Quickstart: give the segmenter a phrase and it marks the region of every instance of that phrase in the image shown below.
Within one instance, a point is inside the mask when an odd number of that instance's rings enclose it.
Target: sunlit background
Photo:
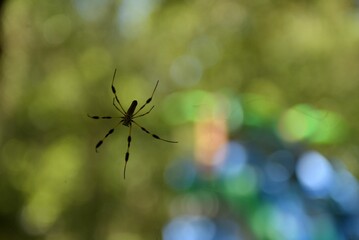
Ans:
[[[204,0],[182,1],[148,0],[67,0],[62,1],[32,0],[10,0],[1,2],[0,145],[0,239],[89,240],[148,240],[359,240],[359,110],[359,2],[354,0],[281,1],[255,0]],[[117,73],[114,83],[120,100],[126,110],[135,98],[141,106],[149,98],[158,80],[159,84],[151,103],[144,109],[143,114],[155,105],[151,113],[135,120],[142,126],[165,139],[176,140],[176,144],[156,140],[136,126],[132,127],[132,140],[125,181],[123,171],[129,128],[119,125],[95,153],[95,145],[118,123],[117,119],[93,120],[86,115],[121,116],[112,103],[111,81],[115,68]]]

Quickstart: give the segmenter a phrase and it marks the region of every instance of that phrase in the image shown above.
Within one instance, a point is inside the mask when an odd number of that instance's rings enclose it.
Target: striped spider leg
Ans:
[[[129,152],[132,139],[131,134],[132,128],[132,124],[138,127],[147,134],[151,135],[153,138],[167,142],[172,143],[177,143],[177,141],[166,140],[151,132],[137,123],[134,119],[145,116],[151,112],[154,107],[153,105],[147,112],[140,114],[140,111],[146,107],[152,100],[153,96],[158,85],[159,81],[158,80],[153,91],[150,98],[148,98],[144,104],[136,111],[135,111],[138,104],[137,100],[132,101],[130,106],[127,111],[123,107],[118,98],[114,85],[114,81],[116,73],[116,68],[115,70],[112,81],[111,89],[113,94],[113,100],[112,105],[120,112],[122,116],[117,117],[107,116],[92,116],[88,115],[90,118],[98,120],[99,119],[118,119],[120,120],[114,127],[110,129],[104,137],[97,143],[95,149],[97,153],[99,147],[103,144],[104,140],[113,133],[116,128],[121,124],[129,128],[129,134],[127,140],[127,150],[125,156],[125,162],[123,174],[125,180],[126,172],[126,168],[130,153]]]

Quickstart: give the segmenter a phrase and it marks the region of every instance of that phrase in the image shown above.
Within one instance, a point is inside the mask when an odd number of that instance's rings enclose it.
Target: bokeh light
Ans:
[[[314,194],[324,195],[328,193],[331,185],[332,187],[332,178],[333,174],[331,166],[327,160],[323,156],[318,153],[314,152],[305,153],[299,158],[297,168],[296,170],[299,181],[304,188]]]
[[[206,240],[210,240],[214,238],[215,234],[215,225],[208,219],[198,216],[191,216],[175,219],[170,223],[165,228],[163,232],[163,240],[179,240],[181,239],[186,240],[199,240],[201,239]]]

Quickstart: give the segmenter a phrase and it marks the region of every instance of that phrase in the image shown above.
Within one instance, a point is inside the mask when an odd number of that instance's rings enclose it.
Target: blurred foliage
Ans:
[[[229,137],[235,139],[244,132],[242,140],[261,143],[262,135],[255,134],[262,129],[271,129],[276,132],[275,136],[290,144],[303,144],[341,161],[354,175],[359,176],[359,137],[358,86],[359,38],[358,1],[318,0],[314,1],[222,0],[169,1],[149,0],[75,0],[69,1],[13,0],[5,3],[2,13],[0,108],[0,239],[124,239],[128,240],[161,239],[163,228],[170,219],[171,198],[178,193],[165,184],[164,171],[174,159],[189,158],[201,159],[203,165],[214,152],[203,154],[202,150],[227,142],[222,132],[228,131]],[[160,82],[152,103],[157,106],[149,115],[138,120],[140,124],[162,137],[180,141],[175,145],[157,141],[134,127],[132,135],[131,156],[128,163],[126,180],[121,179],[127,142],[128,129],[122,126],[105,141],[99,152],[95,154],[95,144],[117,123],[109,120],[97,121],[88,118],[86,114],[105,115],[119,114],[112,105],[111,80],[115,67],[118,71],[115,83],[122,104],[127,107],[136,98],[141,104],[149,97],[156,81]],[[219,129],[213,142],[204,134],[200,139],[197,135],[212,125]],[[243,178],[252,179],[254,170],[248,170]],[[239,179],[239,187],[247,186]],[[208,124],[202,128],[197,122]],[[262,204],[263,211],[270,211]],[[215,121],[206,123],[207,118]]]

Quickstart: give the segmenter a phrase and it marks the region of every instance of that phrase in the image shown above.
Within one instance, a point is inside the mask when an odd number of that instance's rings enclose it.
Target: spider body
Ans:
[[[147,99],[145,103],[136,111],[135,111],[138,104],[137,100],[132,101],[130,106],[126,112],[120,102],[116,93],[116,90],[113,83],[115,78],[116,72],[116,68],[115,70],[112,81],[111,89],[114,96],[113,99],[113,106],[123,115],[119,117],[105,116],[87,116],[93,119],[112,119],[114,118],[121,119],[116,126],[109,130],[107,134],[97,143],[95,148],[96,152],[98,148],[102,145],[105,139],[114,132],[115,128],[121,124],[129,128],[129,134],[127,140],[127,150],[125,155],[124,176],[125,179],[126,168],[129,157],[129,153],[130,145],[132,140],[131,135],[132,127],[132,123],[138,127],[147,134],[151,135],[153,138],[167,142],[172,143],[178,143],[175,141],[167,140],[162,138],[157,135],[152,133],[137,123],[134,119],[144,116],[150,113],[154,107],[153,105],[147,112],[137,115],[145,106],[151,102],[152,98],[157,87],[159,81],[157,81],[156,85],[152,93],[151,97]]]
[[[129,127],[131,125],[132,119],[134,116],[134,112],[138,103],[135,99],[131,104],[129,108],[125,114],[122,118],[123,123],[121,123],[125,126]]]

